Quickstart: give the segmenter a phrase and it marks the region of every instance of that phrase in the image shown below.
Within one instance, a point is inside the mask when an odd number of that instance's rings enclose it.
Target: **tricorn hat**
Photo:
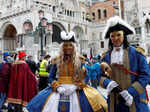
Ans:
[[[68,41],[72,42],[76,42],[75,35],[76,34],[72,31],[68,32],[68,33],[64,31],[62,31],[61,34],[61,38],[63,41],[64,42]]]
[[[115,17],[111,17],[107,22],[107,25],[105,29],[103,34],[103,38],[109,38],[110,37],[110,33],[116,31],[120,31],[120,30],[124,31],[124,34],[127,35],[131,34],[135,34],[135,31],[133,27],[132,27],[127,23],[119,17],[117,16],[113,16]]]

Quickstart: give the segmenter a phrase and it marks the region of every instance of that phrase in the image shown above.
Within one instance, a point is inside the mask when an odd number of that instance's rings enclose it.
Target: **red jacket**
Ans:
[[[8,103],[20,104],[24,106],[26,106],[26,105],[37,93],[37,84],[36,79],[34,75],[31,71],[29,67],[25,62],[26,61],[17,61],[11,68],[10,79],[9,86],[8,97],[7,99]]]

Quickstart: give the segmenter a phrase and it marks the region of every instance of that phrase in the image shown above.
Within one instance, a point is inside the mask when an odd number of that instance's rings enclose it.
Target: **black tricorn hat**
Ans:
[[[131,34],[135,34],[135,31],[133,27],[132,27],[127,23],[119,17],[117,16],[113,17],[112,17],[107,21],[107,25],[105,29],[103,34],[103,38],[109,38],[110,37],[110,33],[116,31],[120,31],[120,30],[124,31],[124,34],[127,35]]]
[[[70,42],[74,42],[75,44],[76,40],[75,37],[75,33],[72,31],[68,32],[68,33],[64,31],[62,31],[61,34],[61,38],[63,42],[68,42],[66,41]]]

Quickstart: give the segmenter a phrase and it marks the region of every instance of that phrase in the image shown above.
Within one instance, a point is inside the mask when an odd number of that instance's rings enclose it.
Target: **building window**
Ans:
[[[99,39],[102,40],[103,40],[102,37],[102,32],[100,32],[99,35]]]
[[[72,16],[72,11],[70,11],[70,16]]]
[[[136,34],[141,34],[141,27],[137,27],[136,29],[135,27]]]
[[[57,11],[56,10],[54,5],[53,8],[53,12]]]
[[[95,19],[95,12],[92,13],[93,19],[94,21]]]
[[[104,41],[101,41],[101,48],[104,48]]]
[[[68,9],[67,11],[67,15],[68,17],[70,13]]]
[[[68,24],[68,31],[70,31],[70,24]]]
[[[103,12],[104,12],[104,16],[106,19],[107,15],[107,10],[105,8]]]
[[[74,12],[73,10],[72,15],[74,18]]]
[[[101,19],[101,11],[102,10],[98,9],[98,19]]]
[[[150,20],[148,18],[145,23],[146,29],[146,33],[150,33]]]
[[[82,12],[82,17],[84,21],[85,18],[85,12]]]

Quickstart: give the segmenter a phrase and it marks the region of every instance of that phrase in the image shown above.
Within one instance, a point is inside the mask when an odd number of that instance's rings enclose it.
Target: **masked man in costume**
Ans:
[[[27,65],[25,61],[26,53],[24,52],[19,52],[19,60],[14,63],[11,68],[10,75],[9,87],[8,92],[8,97],[7,99],[8,103],[16,105],[15,106],[15,112],[22,112],[22,106],[26,106],[26,105],[37,93],[37,88],[36,79],[34,75],[31,71],[28,65],[28,63]]]
[[[81,112],[107,112],[107,104],[105,100],[99,93],[97,90],[89,86],[84,83],[84,79],[86,75],[85,69],[82,62],[84,62],[82,56],[79,55],[76,50],[75,43],[75,34],[76,33],[72,32],[67,33],[63,31],[62,33],[61,31],[61,38],[63,39],[63,43],[61,45],[59,56],[55,58],[52,60],[53,64],[53,65],[50,73],[49,80],[52,86],[47,88],[42,91],[35,97],[33,99],[27,106],[27,110],[30,112]]]
[[[105,77],[101,77],[100,79],[100,83],[103,87],[107,89],[109,94],[109,105],[110,103],[109,111],[112,112],[150,112],[150,111],[147,104],[148,102],[147,97],[146,99],[147,93],[146,95],[145,89],[146,85],[150,82],[150,71],[147,63],[146,58],[140,50],[133,47],[134,46],[129,46],[129,44],[127,40],[127,36],[130,34],[134,34],[134,29],[128,24],[117,16],[116,16],[109,19],[103,36],[107,39],[108,37],[109,39],[109,50],[105,54],[102,61],[106,62],[111,66],[112,70],[112,74],[109,78]]]

